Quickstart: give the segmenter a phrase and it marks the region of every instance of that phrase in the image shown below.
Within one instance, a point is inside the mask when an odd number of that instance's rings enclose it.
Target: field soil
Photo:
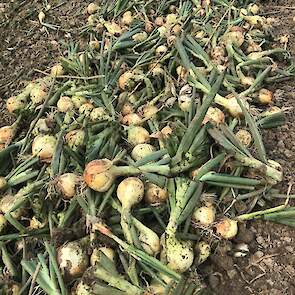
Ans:
[[[46,11],[45,1],[4,1],[0,2],[0,127],[13,121],[12,117],[4,110],[5,100],[24,86],[26,82],[43,75],[35,70],[47,71],[58,59],[64,52],[71,41],[79,41],[83,45],[83,37],[79,33],[86,20],[85,8],[90,1],[61,1],[56,0],[50,1],[51,9]],[[240,226],[239,236],[232,242],[221,242],[216,252],[200,269],[203,278],[214,294],[223,295],[247,294],[284,295],[295,294],[295,229],[288,227],[262,221],[254,221]],[[287,121],[285,125],[264,133],[264,141],[270,158],[279,162],[284,168],[284,181],[280,188],[282,193],[286,193],[295,180],[295,79],[269,86],[276,92],[276,105],[286,108],[287,112]],[[295,57],[295,5],[294,0],[279,0],[277,1],[261,1],[264,16],[275,18],[275,33],[278,37],[283,34],[288,34],[290,38],[287,46]],[[246,257],[235,258],[231,253],[233,248],[241,242],[247,244],[250,250]],[[56,26],[57,30],[46,29],[39,24],[38,14],[41,9],[46,13],[45,22]],[[291,193],[295,194],[295,184],[291,189]]]

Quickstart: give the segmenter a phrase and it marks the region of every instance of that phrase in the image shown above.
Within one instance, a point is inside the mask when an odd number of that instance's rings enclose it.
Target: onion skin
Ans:
[[[134,79],[134,74],[132,72],[128,72],[128,71],[124,73],[123,73],[119,78],[118,82],[120,89],[125,90],[129,88],[133,83],[132,82],[133,77]]]
[[[115,179],[115,176],[110,170],[113,164],[111,160],[105,159],[101,159],[99,160],[95,160],[88,163],[85,168],[83,176],[85,182],[89,187],[95,191],[101,192],[105,192],[106,191],[110,188],[113,183]]]
[[[87,255],[85,250],[83,249],[81,244],[77,241],[73,241],[66,244],[60,247],[57,251],[57,260],[60,268],[66,279],[69,280],[82,276],[82,275],[87,268],[89,264],[89,259]]]
[[[238,222],[234,220],[228,218],[224,218],[224,219],[217,223],[216,226],[216,231],[222,238],[227,239],[232,239],[237,235],[238,231]]]
[[[225,121],[225,116],[223,112],[218,108],[213,107],[209,107],[207,112],[203,121],[203,124],[205,124],[208,122],[209,122],[215,125],[219,125],[224,123]]]
[[[32,146],[32,154],[39,157],[41,161],[48,163],[50,163],[54,153],[56,147],[57,141],[55,137],[50,135],[38,135],[34,140]]]
[[[250,132],[244,129],[241,129],[235,134],[238,139],[241,143],[247,147],[249,147],[251,144],[252,140],[252,136]]]
[[[5,177],[0,176],[0,191],[5,189],[7,186],[7,182],[5,178]]]
[[[103,107],[98,107],[96,108],[95,108],[91,111],[90,116],[91,121],[94,122],[104,121],[110,119],[110,117],[107,113]]]
[[[273,101],[274,95],[273,97],[273,92],[267,89],[263,88],[264,89],[260,89],[258,94],[257,101],[262,104],[265,105],[271,104]]]
[[[92,2],[92,3],[89,4],[87,8],[87,13],[91,15],[97,12],[99,8],[100,7],[96,4]]]

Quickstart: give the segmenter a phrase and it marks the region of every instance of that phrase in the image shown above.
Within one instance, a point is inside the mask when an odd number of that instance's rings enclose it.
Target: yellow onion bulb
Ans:
[[[93,40],[89,41],[89,47],[94,50],[98,50],[100,47],[100,42],[96,40]]]
[[[30,95],[31,100],[35,105],[40,104],[44,102],[48,92],[48,88],[46,84],[43,82],[40,83],[36,85],[36,86],[32,88]]]
[[[128,114],[134,113],[134,109],[133,104],[129,102],[125,102],[122,107],[121,110],[121,114],[124,116]]]
[[[109,33],[112,35],[116,36],[121,35],[123,31],[120,25],[113,21],[111,22],[108,21],[104,22],[104,25],[108,32]]]
[[[6,107],[9,113],[15,113],[25,108],[27,104],[27,102],[26,98],[20,98],[16,96],[11,96],[13,97],[8,98],[6,102]]]
[[[77,193],[77,190],[78,186],[81,182],[81,177],[78,175],[74,173],[66,173],[57,177],[56,181],[56,185],[57,189],[61,192],[65,200],[66,199],[70,199],[74,197]]]
[[[144,31],[142,32],[140,32],[133,35],[132,38],[135,42],[141,42],[145,41],[148,37],[148,34]]]
[[[255,79],[252,77],[248,76],[244,76],[242,77],[241,77],[240,81],[243,86],[251,86],[254,82]]]
[[[131,11],[128,11],[124,12],[124,13],[122,17],[122,22],[123,24],[128,26],[131,25],[134,19],[132,15],[132,12]]]
[[[61,64],[58,64],[54,65],[51,69],[51,75],[55,77],[58,76],[62,76],[64,74],[64,70]]]
[[[157,56],[160,56],[166,54],[168,50],[168,47],[164,45],[161,45],[157,47],[155,51]]]
[[[128,130],[128,141],[131,145],[135,146],[139,144],[148,143],[150,139],[150,135],[148,131],[144,128],[140,126],[131,126]]]
[[[224,218],[215,225],[217,234],[221,236],[222,238],[227,239],[232,239],[237,235],[238,231],[238,222],[229,218]]]
[[[89,259],[86,252],[78,241],[73,241],[66,244],[57,249],[57,260],[60,268],[66,279],[70,280],[79,277],[81,277],[87,268],[89,263]]]
[[[92,122],[96,122],[108,120],[110,119],[110,117],[106,111],[105,108],[101,107],[93,108],[90,114],[90,118]]]
[[[91,26],[95,25],[95,24],[97,20],[94,15],[89,15],[87,19],[87,23]]]
[[[57,102],[57,108],[59,112],[65,113],[74,109],[74,105],[71,98],[67,96],[61,96]]]
[[[90,265],[93,266],[100,262],[101,260],[101,253],[102,253],[106,256],[112,261],[115,262],[115,252],[112,248],[104,246],[102,247],[94,248],[92,253],[90,257]]]
[[[4,126],[0,128],[0,144],[2,144],[6,146],[10,144],[12,141],[16,131],[14,126]]]
[[[146,227],[144,231],[140,231],[139,237],[139,241],[140,241],[142,247],[146,253],[152,256],[156,256],[160,251],[161,247],[160,240],[157,234],[153,231]]]
[[[144,198],[145,202],[153,206],[155,206],[166,202],[168,198],[168,192],[166,188],[162,188],[152,183],[147,183]]]
[[[112,161],[111,161],[107,159],[101,159],[99,160],[94,160],[88,163],[85,168],[83,176],[84,180],[87,185],[88,186],[95,191],[101,192],[105,192],[106,191],[110,188],[114,181],[116,176],[112,173],[111,168],[113,165]]]
[[[241,130],[238,130],[236,134],[235,134],[238,139],[241,143],[247,147],[249,147],[251,144],[252,140],[252,136],[250,132],[244,129],[239,129]]]
[[[147,293],[144,294],[149,295],[164,295],[168,292],[166,292],[166,287],[164,286],[160,283],[156,281],[152,281],[147,290]]]
[[[78,109],[84,104],[88,102],[87,101],[85,97],[79,96],[72,96],[72,98],[71,98],[75,108]]]
[[[139,178],[135,177],[128,177],[121,181],[117,189],[117,196],[121,203],[124,211],[124,208],[130,208],[134,205],[138,203],[143,199],[144,193],[144,185],[142,181]]]
[[[226,43],[232,44],[238,47],[241,47],[245,40],[244,35],[242,28],[235,26],[236,27],[232,27],[231,31],[227,32],[224,36],[223,39],[225,44],[228,44]]]
[[[158,18],[157,16],[154,22],[155,24],[156,25],[160,27],[164,25],[164,18],[162,16],[158,16]]]
[[[160,37],[164,38],[166,36],[167,32],[167,28],[164,26],[160,26],[157,30],[160,36]]]
[[[153,105],[148,104],[144,106],[142,110],[143,114],[143,118],[146,119],[156,118],[155,117],[159,110],[155,105]]]
[[[273,101],[274,96],[272,91],[271,91],[267,89],[263,88],[259,90],[257,98],[257,101],[262,104],[265,105],[271,104]]]
[[[153,31],[154,27],[152,22],[148,21],[146,21],[145,26],[145,30],[147,33],[151,33]]]
[[[12,194],[7,194],[3,196],[0,201],[0,212],[1,212],[5,215],[6,213],[10,213],[13,218],[18,219],[22,216],[23,210],[22,208],[17,209],[12,212],[9,211],[16,205],[16,204],[19,200],[19,196],[18,194],[10,195]]]
[[[98,11],[99,7],[98,5],[92,2],[87,6],[87,13],[91,15],[96,13]]]
[[[198,254],[198,265],[202,264],[203,262],[207,260],[211,253],[211,249],[210,245],[206,242],[204,241],[200,241],[200,242],[196,244],[195,249]]]
[[[91,112],[94,108],[93,104],[91,102],[87,102],[83,104],[82,104],[79,109],[79,113],[86,116],[87,117],[89,117],[91,113]]]
[[[129,87],[133,85],[133,81],[134,75],[132,72],[128,71],[124,73],[119,77],[118,84],[120,88],[120,89],[125,90],[129,88]]]
[[[254,15],[255,15],[259,13],[260,8],[257,4],[253,3],[250,3],[247,8],[249,12],[250,12]]]
[[[41,161],[49,163],[51,160],[53,156],[56,147],[57,141],[55,137],[51,135],[38,135],[34,140],[32,144],[32,154],[39,157]]]
[[[155,149],[152,145],[144,143],[145,144],[139,144],[134,147],[131,153],[131,157],[136,161],[137,161],[149,155],[155,151]]]
[[[0,191],[6,188],[7,186],[7,180],[4,178],[6,177],[0,176]]]
[[[169,26],[177,24],[178,20],[178,18],[176,14],[172,13],[168,14],[167,13],[166,20],[166,25]]]
[[[190,109],[192,104],[192,97],[189,95],[183,94],[185,95],[180,95],[178,98],[178,104],[180,109],[185,112],[189,112]]]
[[[195,222],[200,224],[204,226],[208,226],[212,225],[215,219],[215,216],[216,212],[215,208],[211,205],[212,206],[203,206],[198,208],[193,212],[192,219]]]
[[[36,136],[40,134],[46,134],[50,132],[51,130],[51,128],[49,126],[49,120],[45,118],[40,118],[37,122],[33,129],[32,133]]]
[[[142,119],[138,114],[134,113],[129,113],[131,114],[128,114],[121,118],[121,123],[124,125],[130,126],[135,125],[140,125],[142,123]]]
[[[69,132],[65,135],[65,138],[66,142],[70,148],[74,150],[78,150],[79,148],[84,146],[85,138],[85,131],[81,129],[76,129],[78,130],[73,130]]]
[[[225,116],[223,112],[218,108],[214,107],[209,107],[207,112],[203,121],[203,124],[205,124],[208,122],[213,123],[211,124],[216,125],[223,124],[225,121]]]
[[[177,239],[173,236],[168,236],[165,241],[165,248],[164,253],[165,251],[165,259],[167,262],[167,266],[173,270],[179,273],[182,273],[186,271],[192,266],[194,259],[194,253],[191,241],[182,241]]]

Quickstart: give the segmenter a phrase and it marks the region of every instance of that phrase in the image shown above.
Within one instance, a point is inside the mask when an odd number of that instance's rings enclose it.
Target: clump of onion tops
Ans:
[[[146,186],[146,189],[144,197],[145,202],[153,206],[156,206],[160,204],[165,203],[168,197],[168,192],[166,188],[162,188],[154,184],[149,182]]]
[[[232,239],[237,235],[238,231],[238,222],[229,218],[224,218],[215,225],[217,234],[219,234],[222,238],[227,239]]]
[[[89,258],[83,246],[80,241],[73,241],[67,243],[59,248],[58,247],[57,254],[57,260],[60,268],[63,274],[67,280],[71,280],[78,277],[82,276],[89,264]]]
[[[208,203],[207,206],[203,206],[196,209],[193,214],[192,216],[192,220],[195,222],[205,226],[209,226],[212,225],[215,219],[216,210],[215,209],[213,205],[214,204]]]
[[[32,144],[32,154],[39,157],[41,161],[49,163],[51,160],[53,156],[56,147],[57,141],[55,137],[51,135],[38,135],[34,140]]]
[[[62,194],[65,199],[70,199],[74,197],[77,193],[77,190],[79,186],[81,183],[81,177],[78,175],[74,173],[66,173],[57,177],[56,182],[56,186],[57,188]]]

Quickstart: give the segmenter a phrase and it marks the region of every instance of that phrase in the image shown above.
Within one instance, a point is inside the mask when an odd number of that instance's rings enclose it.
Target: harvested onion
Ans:
[[[237,235],[238,231],[238,222],[234,220],[227,218],[222,219],[224,220],[219,221],[216,225],[216,231],[222,238],[227,239],[231,239],[235,237]]]
[[[152,145],[144,143],[145,144],[139,144],[134,147],[131,153],[132,158],[136,161],[137,161],[145,157],[154,152],[155,149],[154,148]]]
[[[87,6],[87,10],[88,14],[92,15],[93,14],[97,12],[99,8],[100,7],[96,4],[92,2],[93,3],[91,3]]]
[[[252,136],[250,132],[244,129],[241,129],[235,134],[239,141],[247,147],[249,147],[251,144],[252,140]]]
[[[39,157],[41,161],[49,163],[51,160],[53,156],[56,146],[57,141],[55,137],[51,135],[40,135],[36,137],[35,138],[32,145],[32,154]]]
[[[65,199],[70,199],[75,196],[77,192],[77,188],[81,181],[81,177],[74,173],[66,173],[57,177],[56,181],[56,185],[58,189],[62,194]]]
[[[9,113],[16,113],[21,110],[25,108],[27,104],[27,101],[25,97],[22,97],[20,98],[16,96],[11,96],[13,97],[8,98],[6,102],[6,107]]]
[[[196,209],[193,214],[192,219],[195,222],[205,226],[209,226],[212,225],[215,219],[215,215],[216,211],[212,204],[207,206],[203,206],[199,208]]]
[[[147,203],[154,206],[166,202],[166,201],[168,197],[168,193],[167,189],[163,188],[160,187],[152,183],[147,183],[145,192],[144,199]]]
[[[91,121],[95,122],[104,121],[110,119],[110,117],[107,113],[103,107],[98,107],[96,108],[95,108],[91,111],[90,116]]]
[[[101,261],[101,253],[102,253],[106,256],[112,261],[114,262],[115,260],[115,252],[112,248],[104,246],[105,247],[102,247],[94,248],[90,258],[90,265],[93,266]]]
[[[64,96],[60,97],[60,98],[57,103],[57,108],[59,112],[65,113],[74,109],[74,105],[71,98],[67,96]]]
[[[131,113],[126,115],[121,119],[121,123],[124,125],[130,126],[135,125],[140,125],[142,123],[142,119],[138,114],[134,113]]]
[[[148,131],[144,128],[140,126],[131,126],[128,130],[128,141],[131,145],[135,146],[139,144],[148,143],[150,139],[150,135]]]
[[[74,96],[71,98],[75,108],[78,109],[84,104],[87,102],[86,98],[81,96]]]
[[[271,104],[273,101],[274,96],[272,91],[271,91],[267,89],[263,88],[259,90],[257,98],[257,101],[262,104],[265,105]]]
[[[195,250],[197,251],[198,255],[198,264],[202,264],[203,262],[207,260],[211,253],[211,248],[209,244],[204,241],[200,241],[197,245],[196,243]]]
[[[58,64],[54,65],[51,69],[51,75],[55,77],[58,76],[62,76],[64,74],[64,70],[61,64]]]
[[[207,112],[203,121],[203,124],[205,124],[208,122],[209,122],[215,125],[219,125],[224,123],[225,121],[225,116],[223,112],[218,108],[213,107],[209,107]]]

